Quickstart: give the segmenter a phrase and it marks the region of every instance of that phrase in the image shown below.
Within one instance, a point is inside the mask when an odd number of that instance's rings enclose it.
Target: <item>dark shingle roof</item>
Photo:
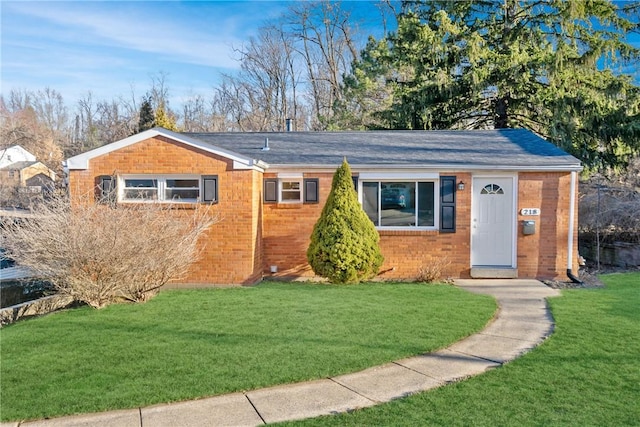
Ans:
[[[184,133],[184,135],[241,155],[265,162],[272,166],[338,166],[346,156],[352,166],[362,165],[387,167],[394,165],[402,166],[433,167],[443,166],[456,167],[539,169],[580,169],[580,161],[530,131],[521,129],[500,129],[502,130],[391,131],[332,132],[244,133]],[[262,150],[267,137],[269,141],[269,151]]]

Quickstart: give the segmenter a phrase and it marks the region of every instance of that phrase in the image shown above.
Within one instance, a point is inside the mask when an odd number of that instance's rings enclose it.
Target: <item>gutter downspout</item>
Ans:
[[[583,282],[573,274],[572,269],[573,259],[574,233],[575,202],[576,183],[577,175],[577,171],[571,171],[570,199],[569,214],[568,246],[567,265],[566,275],[573,283],[582,284]]]

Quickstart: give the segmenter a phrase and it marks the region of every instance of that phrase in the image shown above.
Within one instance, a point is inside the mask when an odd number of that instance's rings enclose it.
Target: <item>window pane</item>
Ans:
[[[300,182],[283,182],[282,185],[282,189],[285,190],[300,190]]]
[[[418,185],[418,226],[435,226],[434,213],[434,182],[420,182]]]
[[[124,189],[124,198],[130,200],[157,200],[157,189]]]
[[[378,182],[363,182],[363,208],[365,212],[374,225],[378,226]]]
[[[197,179],[166,179],[165,198],[166,201],[197,201],[199,194],[199,184]]]
[[[153,179],[126,179],[125,182],[125,187],[128,188],[157,188],[157,180]]]
[[[282,194],[282,200],[285,201],[299,201],[300,199],[300,191],[283,191]]]
[[[416,213],[415,200],[415,182],[381,182],[381,226],[415,226]]]
[[[165,189],[165,200],[169,201],[170,200],[195,201],[199,198],[199,189]]]
[[[198,188],[198,180],[196,179],[167,179],[166,182],[166,186],[169,188]]]
[[[130,200],[156,200],[158,196],[157,187],[157,180],[153,179],[126,179],[125,182],[124,198]]]

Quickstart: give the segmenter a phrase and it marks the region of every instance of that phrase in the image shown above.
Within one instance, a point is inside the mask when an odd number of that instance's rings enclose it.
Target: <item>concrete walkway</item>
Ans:
[[[2,423],[1,427],[16,426],[40,427],[79,426],[129,427],[252,426],[338,413],[371,406],[461,380],[499,366],[527,352],[543,341],[553,330],[554,325],[545,301],[546,297],[559,295],[559,291],[550,288],[535,280],[487,280],[457,280],[456,285],[471,292],[492,295],[498,300],[499,310],[492,322],[482,331],[439,351],[401,360],[355,373],[309,382],[287,385],[184,402],[133,409],[20,423]]]

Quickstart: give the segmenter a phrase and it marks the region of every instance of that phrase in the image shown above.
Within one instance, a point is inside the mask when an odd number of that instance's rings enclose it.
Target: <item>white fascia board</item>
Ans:
[[[238,154],[209,144],[199,140],[162,128],[156,127],[146,131],[112,143],[103,146],[79,155],[67,159],[66,166],[69,170],[80,169],[88,169],[90,160],[109,153],[157,136],[162,136],[176,141],[228,159],[233,160],[235,169],[250,169],[263,170],[262,162],[242,156]]]

